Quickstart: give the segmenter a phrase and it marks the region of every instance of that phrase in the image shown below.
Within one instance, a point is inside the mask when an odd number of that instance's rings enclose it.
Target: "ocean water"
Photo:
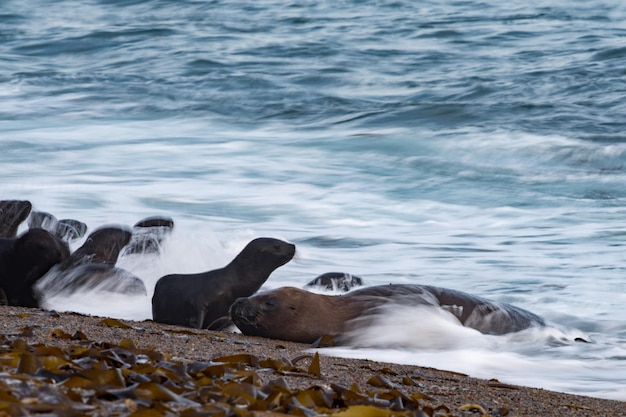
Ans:
[[[297,244],[298,257],[273,273],[263,289],[288,285],[301,286],[322,272],[341,271],[361,276],[367,284],[420,283],[453,288],[525,308],[545,317],[552,325],[507,336],[484,336],[421,308],[392,310],[348,347],[328,349],[322,353],[423,365],[511,383],[626,401],[626,45],[626,7],[620,0],[527,1],[517,6],[499,1],[313,1],[89,0],[56,2],[7,0],[0,2],[0,199],[29,199],[37,209],[86,222],[91,230],[106,224],[131,225],[145,216],[167,215],[177,223],[160,256],[127,256],[118,263],[144,280],[151,296],[156,279],[165,274],[203,271],[225,265],[251,238],[271,235]],[[48,300],[49,308],[141,320],[150,318],[150,298],[83,294]],[[593,343],[572,342],[578,336]]]

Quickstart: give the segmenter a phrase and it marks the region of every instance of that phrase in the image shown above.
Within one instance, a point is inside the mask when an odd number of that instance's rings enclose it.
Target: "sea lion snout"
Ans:
[[[278,257],[286,263],[290,260],[295,256],[296,248],[294,244],[278,241],[280,242],[275,243],[272,248],[274,253]]]
[[[259,311],[253,303],[250,303],[248,298],[244,297],[240,297],[230,306],[229,313],[231,319],[238,327],[242,326],[246,327],[259,327],[258,319]]]
[[[270,238],[257,238],[252,241],[253,246],[258,245],[259,253],[266,257],[269,255],[276,258],[279,262],[286,263],[294,257],[296,250],[296,245],[278,239]]]

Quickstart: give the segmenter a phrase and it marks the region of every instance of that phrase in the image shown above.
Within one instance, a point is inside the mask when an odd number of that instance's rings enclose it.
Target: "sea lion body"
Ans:
[[[258,238],[253,240],[225,267],[197,274],[177,274],[164,276],[157,281],[152,301],[153,320],[158,322],[196,328],[222,328],[225,324],[224,320],[216,321],[228,316],[229,307],[237,298],[250,296],[260,288],[274,270],[291,260],[295,253],[295,245],[280,240],[271,238]]]
[[[142,280],[124,269],[106,264],[92,263],[85,263],[73,267],[67,270],[60,270],[53,267],[47,275],[43,277],[36,286],[39,293],[48,297],[61,294],[68,295],[80,292],[101,291],[114,292],[129,295],[147,295],[147,291]]]
[[[116,226],[109,226],[100,228],[91,233],[81,247],[76,250],[66,261],[52,268],[36,285],[36,292],[40,298],[56,296],[60,294],[69,295],[75,293],[95,290],[116,292],[131,295],[148,295],[142,280],[125,270],[115,266],[121,250],[131,240],[131,232],[125,228]]]
[[[333,296],[313,293],[293,287],[285,287],[236,300],[231,307],[230,312],[231,319],[243,334],[304,343],[311,343],[325,335],[338,336],[346,334],[358,322],[380,313],[380,308],[385,305],[396,304],[412,306],[419,305],[431,306],[449,311],[463,325],[487,334],[498,335],[520,331],[534,325],[541,326],[545,325],[542,318],[532,313],[512,305],[494,302],[456,290],[423,285],[409,285],[394,284],[368,287],[345,294]]]
[[[31,229],[16,238],[10,239],[0,239],[0,287],[4,292],[7,304],[26,307],[39,307],[39,303],[33,288],[36,283],[54,266],[69,259],[69,249],[66,243],[44,229]]]

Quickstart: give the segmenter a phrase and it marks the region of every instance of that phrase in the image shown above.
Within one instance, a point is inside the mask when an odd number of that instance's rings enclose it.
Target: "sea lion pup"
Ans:
[[[44,229],[30,229],[17,238],[9,239],[0,239],[0,287],[3,291],[6,304],[15,306],[36,307],[40,306],[33,287],[53,266],[69,259],[69,249],[66,243]]]
[[[259,289],[273,271],[293,258],[295,251],[295,245],[273,238],[258,238],[251,241],[229,264],[222,268],[201,273],[184,275],[180,274],[164,276],[157,281],[152,300],[153,319],[158,322],[196,328],[221,329],[229,324],[228,311],[232,302],[238,298],[252,295]]]
[[[123,247],[127,245],[131,238],[131,233],[126,227],[116,226],[106,226],[97,229],[88,236],[86,240],[71,256],[69,260],[61,266],[64,270],[77,265],[87,263],[95,263],[113,265],[117,262],[120,253]]]
[[[348,273],[338,272],[329,272],[320,275],[306,284],[306,287],[321,287],[330,290],[346,292],[355,287],[363,285],[363,281],[360,277],[352,275]]]
[[[442,308],[450,312],[463,325],[487,334],[498,335],[519,331],[534,325],[541,326],[545,325],[543,319],[532,313],[512,305],[494,302],[455,290],[422,285],[408,285],[393,284],[363,288],[346,294],[333,296],[314,293],[292,287],[285,287],[236,300],[230,308],[231,319],[243,334],[304,343],[312,343],[324,335],[341,336],[353,329],[355,325],[367,324],[367,317],[381,313],[380,308],[386,304],[399,304],[407,306],[423,305]]]
[[[32,211],[28,219],[28,224],[29,228],[41,228],[46,230],[60,238],[64,241],[69,243],[83,237],[87,230],[87,226],[85,223],[72,219],[65,219],[59,220],[50,213],[38,211]]]
[[[155,216],[143,219],[136,223],[133,227],[132,237],[130,242],[124,249],[122,256],[133,254],[141,254],[160,253],[160,249],[162,245],[162,241],[172,232],[174,225],[174,221],[168,217]]]
[[[0,203],[0,238],[16,238],[18,227],[29,215],[33,206],[29,201],[13,200],[2,200]]]
[[[81,247],[71,254],[67,260],[51,269],[36,285],[36,293],[40,299],[61,294],[69,295],[81,291],[101,290],[126,294],[148,295],[143,281],[129,272],[115,266],[121,250],[130,241],[131,232],[125,228],[114,226],[106,226],[98,229],[91,233]]]

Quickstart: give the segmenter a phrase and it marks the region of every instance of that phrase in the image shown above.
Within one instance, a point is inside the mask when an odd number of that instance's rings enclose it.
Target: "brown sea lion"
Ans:
[[[16,200],[2,200],[0,203],[0,238],[16,238],[18,227],[29,215],[33,205],[28,201]]]
[[[33,287],[52,267],[68,259],[69,255],[69,250],[66,243],[44,229],[30,229],[17,238],[9,239],[0,239],[0,287],[3,291],[8,305],[28,307],[40,307]]]
[[[238,298],[251,295],[259,289],[273,271],[293,258],[295,251],[295,245],[273,238],[259,238],[252,240],[226,267],[197,274],[178,274],[164,276],[157,281],[152,301],[153,320],[158,322],[197,328],[206,328],[217,329],[225,327],[230,321],[226,320],[231,303]]]
[[[407,285],[394,284],[364,288],[340,296],[317,294],[293,287],[285,287],[257,294],[248,298],[240,298],[233,303],[230,309],[231,319],[243,334],[304,343],[312,343],[324,335],[341,336],[352,330],[356,323],[380,313],[380,308],[391,303],[411,306],[422,305],[442,308],[448,311],[458,319],[461,324],[487,334],[499,335],[519,331],[534,325],[541,326],[545,325],[543,319],[533,313],[508,304],[492,302],[486,299],[450,289],[421,285]]]

